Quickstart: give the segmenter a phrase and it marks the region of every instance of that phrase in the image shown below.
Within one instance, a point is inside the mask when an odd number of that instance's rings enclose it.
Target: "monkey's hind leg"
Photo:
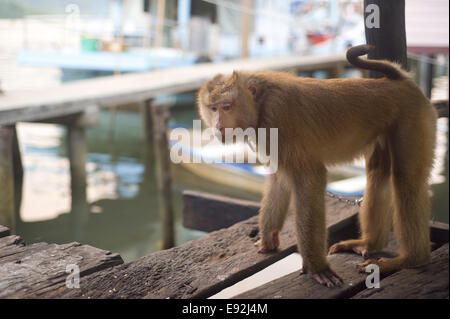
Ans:
[[[382,250],[387,244],[389,240],[392,225],[393,209],[390,178],[391,164],[390,154],[387,146],[387,142],[384,138],[374,144],[371,152],[366,155],[366,170],[367,182],[364,197],[359,214],[359,218],[361,230],[361,238],[359,239],[342,241],[333,245],[329,250],[329,254],[332,254],[343,251],[352,251],[365,257]]]
[[[429,261],[431,252],[429,228],[430,205],[428,191],[428,178],[432,165],[435,140],[435,129],[434,112],[410,116],[409,122],[405,119],[400,121],[390,138],[390,148],[392,155],[392,179],[394,191],[394,231],[400,245],[399,256],[394,258],[384,258],[377,260],[370,260],[360,265],[361,271],[369,264],[377,264],[380,268],[380,272],[390,272],[406,267],[418,266]]]
[[[290,198],[290,191],[285,180],[284,180],[281,172],[269,175],[259,214],[259,224],[261,240],[255,244],[260,245],[259,252],[263,253],[269,252],[277,249],[279,245],[279,233],[282,227],[287,214]]]

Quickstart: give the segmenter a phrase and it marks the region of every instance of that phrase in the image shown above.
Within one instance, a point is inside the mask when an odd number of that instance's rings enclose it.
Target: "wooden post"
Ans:
[[[144,143],[142,143],[142,162],[145,168],[142,181],[140,187],[139,192],[139,196],[148,196],[149,192],[154,192],[154,188],[153,179],[154,174],[153,135],[153,127],[151,107],[153,100],[149,99],[140,103],[141,116],[142,122],[142,136]]]
[[[162,47],[163,43],[163,32],[164,28],[165,12],[165,0],[158,0],[157,7],[157,16],[156,31],[154,47]]]
[[[159,210],[162,227],[162,243],[163,249],[171,248],[175,245],[174,230],[173,203],[172,200],[172,188],[170,166],[169,147],[167,137],[167,125],[169,117],[169,110],[168,105],[160,105],[153,103],[151,107],[151,110],[153,122],[153,134],[154,148],[155,168],[158,192]]]
[[[15,202],[14,193],[14,180],[13,149],[14,127],[0,127],[0,224],[9,228],[14,232],[15,221],[14,220],[14,200]]]
[[[420,73],[420,77],[419,82],[422,89],[425,95],[429,98],[431,98],[431,95],[433,80],[434,67],[432,63],[430,63],[429,59],[433,59],[433,55],[426,55],[419,61]]]
[[[84,225],[87,221],[89,217],[89,214],[87,198],[87,181],[86,166],[87,150],[85,133],[86,127],[96,124],[98,110],[97,106],[93,106],[86,109],[85,113],[82,113],[67,125],[67,137],[68,157],[70,162],[71,188],[71,210],[78,225]]]
[[[344,67],[342,64],[338,63],[334,66],[334,67],[328,70],[328,77],[331,78],[339,78],[341,75],[343,71]]]
[[[17,128],[15,124],[13,127],[12,154],[13,158],[14,189],[14,197],[15,201],[14,203],[15,217],[16,215],[15,222],[19,221],[23,189],[23,167],[21,155],[20,151],[20,147],[17,134]]]
[[[250,30],[250,12],[249,12],[251,8],[251,0],[242,0],[241,3],[242,10],[241,13],[241,58],[247,58],[248,56],[248,41]]]
[[[142,124],[142,135],[146,143],[151,143],[152,141],[153,129],[152,116],[151,111],[152,99],[149,99],[144,101],[140,103],[141,114]]]
[[[368,55],[368,59],[385,59],[399,63],[405,69],[407,69],[406,35],[405,26],[405,0],[364,0],[365,19],[365,33],[367,43],[376,46]],[[379,27],[368,27],[367,21],[367,17],[374,12],[368,9],[368,5],[376,5],[379,9]],[[370,71],[370,77],[378,78],[385,76],[378,72]]]

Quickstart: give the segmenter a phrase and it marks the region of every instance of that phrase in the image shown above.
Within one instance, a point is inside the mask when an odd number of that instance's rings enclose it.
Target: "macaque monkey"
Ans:
[[[361,271],[370,263],[377,264],[382,272],[420,265],[430,260],[429,214],[430,210],[427,180],[433,163],[437,114],[428,100],[406,72],[396,64],[385,60],[371,60],[359,58],[371,50],[373,46],[364,45],[351,48],[347,51],[347,60],[356,67],[382,72],[386,77],[379,79],[328,79],[300,78],[288,73],[265,71],[236,71],[229,75],[218,75],[201,88],[198,95],[199,112],[205,123],[223,133],[225,128],[278,128],[278,171],[269,176],[260,211],[259,223],[261,240],[259,251],[263,253],[275,250],[279,245],[279,235],[291,200],[295,210],[298,249],[303,258],[303,271],[310,274],[318,283],[331,287],[342,284],[342,280],[330,267],[327,261],[327,234],[324,201],[326,182],[326,166],[347,162],[364,155],[366,162],[367,185],[359,215],[361,238],[337,243],[330,248],[329,254],[345,251],[352,251],[366,257],[381,250],[387,245],[392,227],[400,246],[398,256],[393,258],[370,259],[359,265]]]

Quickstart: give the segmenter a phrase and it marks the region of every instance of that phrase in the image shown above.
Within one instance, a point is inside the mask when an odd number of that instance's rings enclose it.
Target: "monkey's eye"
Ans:
[[[216,112],[217,110],[217,106],[213,106],[215,105],[211,106],[210,107],[211,111]]]
[[[231,110],[231,104],[224,104],[222,107],[222,108],[224,111],[228,111]]]

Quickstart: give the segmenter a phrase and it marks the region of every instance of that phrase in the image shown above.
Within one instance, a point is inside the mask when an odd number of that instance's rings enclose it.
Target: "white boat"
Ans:
[[[198,145],[194,146],[194,138],[196,133],[189,131],[190,137],[185,139],[171,139],[169,134],[169,145],[171,148],[171,152],[177,153],[182,159],[179,163],[187,169],[200,177],[228,186],[256,193],[262,193],[264,182],[268,174],[268,170],[265,166],[258,163],[249,163],[249,161],[255,154],[245,143],[228,145],[224,145],[219,142],[213,143],[204,141]],[[363,195],[366,180],[364,172],[364,167],[359,164],[354,165],[338,166],[329,169],[330,173],[336,175],[343,176],[344,179],[331,182],[327,186],[327,191],[339,196],[346,196],[359,197]],[[240,153],[246,162],[240,163],[228,162],[223,159],[232,158]]]

